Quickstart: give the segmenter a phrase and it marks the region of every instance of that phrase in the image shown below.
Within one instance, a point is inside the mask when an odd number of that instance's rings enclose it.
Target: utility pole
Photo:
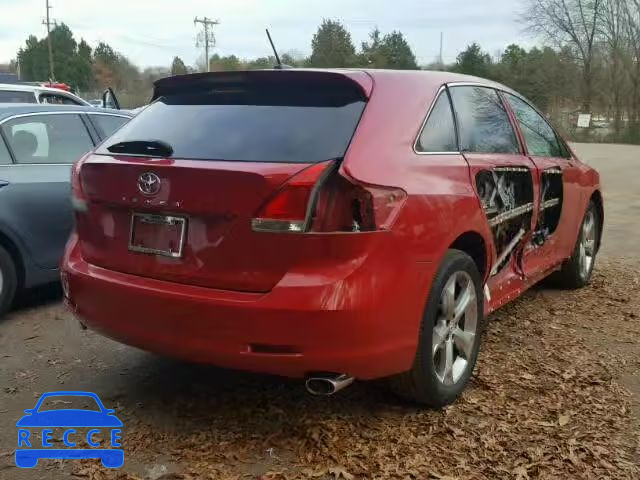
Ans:
[[[195,16],[194,21],[194,27],[197,23],[201,23],[203,26],[203,31],[198,36],[196,45],[198,46],[200,42],[204,43],[205,49],[205,55],[206,67],[208,73],[210,71],[209,54],[209,47],[211,43],[211,47],[215,46],[215,36],[212,27],[219,24],[219,20],[213,20],[203,16],[202,20]]]
[[[440,32],[440,47],[439,60],[440,68],[443,69],[444,69],[443,57],[443,32]]]
[[[46,21],[43,21],[43,24],[46,24],[47,29],[47,33],[48,53],[49,58],[50,82],[54,81],[55,78],[54,73],[53,55],[51,39],[50,26],[50,17],[49,12],[52,7],[49,4],[49,0],[45,0],[46,2]]]

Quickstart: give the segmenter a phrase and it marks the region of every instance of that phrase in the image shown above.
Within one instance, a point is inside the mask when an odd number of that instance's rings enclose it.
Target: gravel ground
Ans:
[[[640,148],[578,145],[578,150],[602,171],[604,182],[617,193],[610,199],[612,215],[608,220],[604,247],[591,285],[585,289],[567,292],[538,287],[490,317],[476,372],[468,389],[457,403],[442,411],[423,410],[401,402],[374,383],[357,383],[332,398],[309,397],[300,382],[181,363],[138,351],[79,329],[59,303],[56,288],[32,292],[20,308],[0,323],[0,478],[21,480],[36,478],[193,479],[393,478],[488,479],[640,479],[640,356],[640,277],[640,246],[628,237],[638,238],[637,211],[639,196],[632,188],[634,177],[627,168],[639,169]],[[36,469],[26,470],[13,467],[17,420],[44,391],[72,389],[95,391],[123,422],[124,468],[108,472],[96,462],[41,461]]]

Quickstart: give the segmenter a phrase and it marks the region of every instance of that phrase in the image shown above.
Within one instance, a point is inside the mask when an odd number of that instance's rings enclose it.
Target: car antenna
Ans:
[[[282,63],[279,56],[271,37],[269,30],[265,29],[269,42],[274,53],[277,64],[274,67],[274,69],[284,69],[291,68],[290,66]]]

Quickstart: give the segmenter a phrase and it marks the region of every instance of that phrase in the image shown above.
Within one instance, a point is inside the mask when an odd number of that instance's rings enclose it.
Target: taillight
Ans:
[[[406,193],[400,189],[374,185],[364,185],[340,173],[336,162],[325,162],[308,168],[291,178],[287,183],[262,209],[256,218],[252,220],[253,231],[274,232],[360,232],[390,229],[406,198]]]
[[[86,212],[88,209],[87,199],[82,189],[80,178],[80,174],[82,165],[86,159],[91,154],[87,154],[74,163],[71,170],[71,201],[73,209],[78,212]]]
[[[316,232],[363,232],[390,229],[406,199],[406,191],[397,188],[374,185],[362,184],[336,171],[325,183],[319,191],[315,209],[315,214],[310,230]]]
[[[252,219],[252,228],[256,231],[283,232],[306,232],[308,221],[308,211],[314,188],[326,172],[333,166],[333,162],[323,162],[307,168],[290,179],[285,185],[263,208],[256,218]]]

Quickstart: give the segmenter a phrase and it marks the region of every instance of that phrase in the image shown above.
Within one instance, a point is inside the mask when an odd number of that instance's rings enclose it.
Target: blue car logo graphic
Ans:
[[[124,453],[120,443],[122,422],[114,415],[114,410],[105,408],[96,393],[76,391],[47,392],[41,396],[34,408],[25,410],[26,415],[17,422],[18,432],[18,447],[15,452],[15,464],[21,468],[32,468],[36,466],[39,459],[76,459],[99,458],[106,468],[120,468],[124,462]],[[100,410],[68,409],[41,410],[43,401],[52,397],[89,397],[95,401]],[[53,448],[52,440],[53,428],[64,427],[62,439],[66,448]],[[96,437],[110,430],[105,441],[112,448],[105,448]],[[91,428],[85,435],[78,433],[74,428]],[[35,437],[41,428],[41,441]],[[87,448],[80,448],[86,444]]]

